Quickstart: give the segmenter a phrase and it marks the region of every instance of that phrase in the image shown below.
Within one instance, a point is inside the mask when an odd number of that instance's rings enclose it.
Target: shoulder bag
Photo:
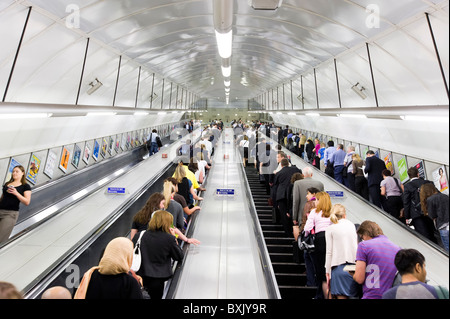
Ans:
[[[141,233],[134,249],[133,256],[133,260],[132,265],[130,269],[135,272],[136,272],[140,269],[141,263],[141,255],[140,246],[142,237],[145,232],[146,231],[142,231]]]

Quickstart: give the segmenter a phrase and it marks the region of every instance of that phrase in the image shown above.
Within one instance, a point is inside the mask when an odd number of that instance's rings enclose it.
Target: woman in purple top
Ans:
[[[384,292],[391,288],[397,271],[394,261],[397,253],[401,248],[390,241],[383,233],[379,225],[371,221],[364,221],[357,230],[358,235],[364,240],[358,246],[356,256],[356,268],[353,277],[355,281],[363,286],[363,294],[362,299],[381,299]]]
[[[326,246],[325,233],[326,228],[332,224],[330,218],[332,205],[329,194],[325,192],[318,192],[316,195],[316,208],[311,211],[306,222],[304,229],[306,235],[308,235],[313,229],[315,233],[315,237],[314,244],[315,248],[311,255],[314,264],[317,286],[316,299],[324,299],[328,294],[328,288],[325,273]]]

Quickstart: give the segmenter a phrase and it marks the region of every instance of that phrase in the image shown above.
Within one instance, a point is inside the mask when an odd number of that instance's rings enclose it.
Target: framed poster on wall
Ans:
[[[75,143],[73,154],[72,161],[72,165],[76,168],[78,168],[81,157],[81,148],[77,145]]]
[[[57,159],[57,154],[54,152],[50,150],[48,154],[46,163],[44,169],[44,174],[50,178],[51,180],[53,177],[54,173],[54,169],[56,165]]]
[[[108,146],[108,142],[107,142],[106,138],[103,138],[102,142],[101,153],[102,157],[104,157],[105,159],[106,155]]]
[[[93,158],[96,162],[98,159],[98,158],[100,150],[100,145],[96,139],[94,142],[94,147],[92,155]]]
[[[83,161],[88,165],[89,163],[89,159],[91,154],[91,150],[89,145],[90,144],[86,143],[83,157]]]
[[[399,177],[401,182],[404,183],[408,181],[409,179],[409,177],[407,171],[408,170],[406,158],[405,156],[398,161],[397,165],[399,172]]]
[[[394,166],[392,160],[392,153],[390,152],[384,157],[384,161],[387,169],[391,171],[391,175],[392,177],[395,173]]]
[[[36,155],[32,154],[31,157],[27,173],[26,178],[30,183],[34,185],[36,184],[39,170],[40,169],[41,161]]]
[[[63,147],[63,149],[59,165],[59,168],[65,173],[67,172],[69,160],[70,158],[70,154],[69,150],[65,147]]]
[[[110,136],[109,139],[109,146],[108,150],[111,156],[112,154],[113,156],[114,144],[114,140],[112,136]]]
[[[446,172],[444,164],[432,172],[433,181],[436,187],[440,192],[445,194],[448,195],[449,193],[448,181]]]
[[[422,161],[420,161],[414,166],[418,169],[419,173],[419,177],[420,177],[424,179],[426,179],[426,175],[425,171],[424,162]]]

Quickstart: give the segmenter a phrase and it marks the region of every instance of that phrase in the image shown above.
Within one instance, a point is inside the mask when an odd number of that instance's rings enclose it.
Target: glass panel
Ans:
[[[339,102],[337,89],[336,78],[336,74],[334,64],[334,60],[331,61],[320,66],[316,71],[317,84],[319,100],[319,105],[320,109],[327,108],[339,108]]]
[[[118,84],[116,98],[115,102],[115,106],[124,107],[134,107],[135,105],[137,88],[139,72],[139,66],[132,61],[128,59],[123,57],[121,62],[121,66]]]
[[[303,93],[305,109],[317,109],[316,88],[315,84],[314,73],[312,69],[309,73],[304,76],[303,77],[303,89],[304,95]]]

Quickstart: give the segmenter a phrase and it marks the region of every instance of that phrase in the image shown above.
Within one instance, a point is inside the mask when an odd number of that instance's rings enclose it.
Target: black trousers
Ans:
[[[427,216],[422,216],[412,219],[411,224],[417,232],[421,234],[425,237],[431,240],[432,242],[437,243],[437,241],[434,235],[434,230],[435,228],[433,222],[431,218]]]
[[[400,212],[403,207],[403,201],[401,196],[389,196],[385,201],[384,206],[385,210],[392,216],[398,219],[399,219],[400,215]]]
[[[372,203],[376,206],[380,208],[382,208],[382,199],[381,195],[380,186],[378,185],[372,185],[370,186],[369,187],[369,192]]]
[[[165,281],[166,281],[171,277],[167,278],[159,278],[142,276],[144,289],[147,291],[150,296],[150,298],[155,300],[158,299],[162,299],[164,291],[164,287]]]
[[[290,237],[294,236],[293,235],[292,230],[293,228],[292,217],[293,216],[289,217],[286,215],[288,212],[288,208],[287,199],[283,199],[281,200],[277,200],[277,205],[280,215],[280,220],[283,226],[285,233]]]
[[[363,176],[356,176],[355,179],[355,191],[362,197],[368,201],[369,199],[369,195],[368,184],[367,179]]]

